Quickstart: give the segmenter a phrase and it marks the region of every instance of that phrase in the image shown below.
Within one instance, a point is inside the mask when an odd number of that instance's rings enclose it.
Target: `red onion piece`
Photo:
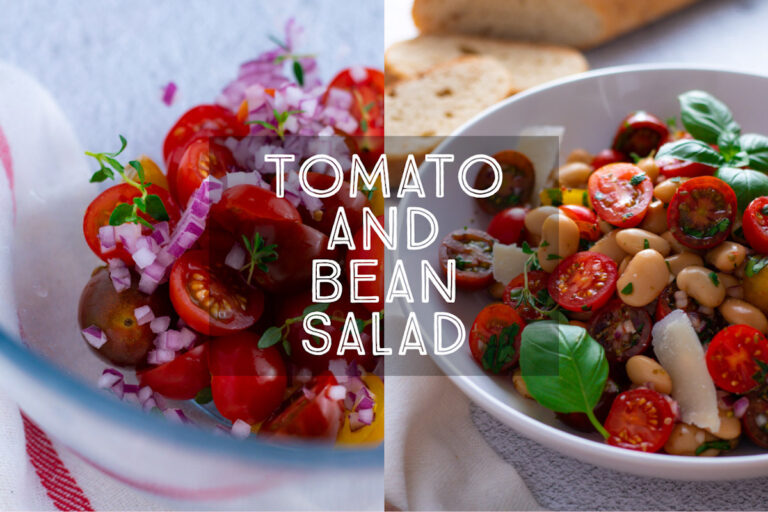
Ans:
[[[160,316],[162,317],[157,317],[152,320],[150,324],[150,328],[153,333],[159,334],[163,332],[168,330],[171,320],[169,316]]]
[[[92,325],[81,331],[83,336],[87,342],[95,348],[99,349],[107,342],[107,338],[103,331],[97,327]]]
[[[341,385],[330,386],[327,397],[333,400],[342,400],[346,398],[347,392],[345,387]]]
[[[225,259],[225,265],[232,268],[236,270],[240,270],[244,266],[246,259],[247,254],[244,248],[239,244],[235,243],[227,255]]]
[[[108,267],[112,283],[117,293],[119,293],[131,287],[131,276],[130,271],[122,260],[118,258],[114,258],[112,259],[108,259]]]
[[[106,368],[102,373],[97,382],[97,387],[100,389],[104,389],[111,388],[123,380],[124,378],[123,374],[116,370],[110,368]]]
[[[365,409],[358,411],[358,418],[360,422],[366,425],[371,425],[373,421],[374,415],[373,409],[372,408],[368,409]]]
[[[106,252],[116,247],[115,229],[114,226],[107,225],[99,228],[98,235],[101,244],[102,252]]]
[[[251,426],[243,420],[237,419],[233,424],[231,428],[231,434],[235,437],[239,439],[244,439],[248,437],[251,433]]]
[[[144,305],[134,310],[134,316],[136,317],[138,325],[144,325],[151,322],[155,319],[154,314],[151,309],[149,305]]]
[[[733,411],[735,417],[741,419],[746,412],[749,406],[749,399],[746,397],[740,397],[733,405]]]
[[[173,100],[177,91],[177,85],[171,80],[163,89],[162,100],[165,105],[170,106],[173,102]]]
[[[190,349],[193,345],[197,338],[197,334],[193,331],[186,327],[182,327],[179,332],[179,336],[181,344],[181,348],[186,349]]]

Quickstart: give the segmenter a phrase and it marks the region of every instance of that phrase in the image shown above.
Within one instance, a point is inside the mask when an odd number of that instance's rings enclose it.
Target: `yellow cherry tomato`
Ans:
[[[374,419],[371,425],[365,426],[353,432],[350,427],[348,414],[339,432],[337,439],[337,443],[346,445],[357,444],[378,444],[382,442],[384,438],[384,383],[379,377],[371,374],[362,377],[362,379],[369,390],[374,396]]]
[[[753,276],[746,276],[743,281],[744,300],[760,309],[763,313],[768,313],[768,266]]]
[[[145,155],[141,155],[138,159],[143,169],[145,181],[158,186],[168,191],[168,184],[166,176],[152,159]],[[125,167],[126,175],[130,178],[136,180],[138,179],[137,171],[132,166],[128,165]]]
[[[584,189],[574,189],[562,188],[553,188],[543,189],[540,193],[540,200],[542,205],[549,206],[572,205],[577,205],[591,207],[588,191]]]

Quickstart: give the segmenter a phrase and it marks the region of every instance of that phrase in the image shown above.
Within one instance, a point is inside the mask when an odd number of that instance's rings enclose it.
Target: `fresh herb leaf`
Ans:
[[[212,394],[212,390],[209,385],[198,392],[194,399],[196,403],[203,405],[210,403],[213,399]]]
[[[465,270],[470,264],[471,263],[465,260],[459,255],[458,254],[455,258],[456,264],[456,269],[459,270]]]
[[[709,275],[710,280],[711,280],[714,285],[714,286],[718,287],[720,283],[718,275],[714,272],[710,272]]]
[[[551,320],[559,324],[563,324],[567,325],[569,322],[569,320],[562,311],[558,309],[554,309],[548,315]]]
[[[621,290],[621,294],[626,295],[632,294],[633,292],[633,284],[634,283],[630,282]]]
[[[555,260],[559,260],[563,257],[557,254],[548,254],[547,256],[547,260],[550,261]]]
[[[759,257],[757,256],[750,256],[747,261],[747,264],[745,268],[745,275],[749,277],[756,275],[768,265],[768,256]]]
[[[557,188],[552,188],[550,189],[545,189],[545,192],[552,206],[561,206],[563,203],[563,194],[561,189]]]
[[[725,158],[708,144],[699,140],[683,139],[677,141],[665,144],[660,149],[656,158],[670,157],[685,161],[700,163],[711,166],[718,167],[726,164]]]
[[[667,118],[665,122],[668,128],[672,131],[678,130],[677,129],[677,121],[676,117],[672,116],[672,117]]]
[[[629,156],[634,161],[632,162],[636,164],[638,163],[644,158],[637,154],[638,153],[631,152]]]
[[[519,333],[520,329],[519,324],[515,323],[509,326],[504,327],[498,335],[492,335],[487,343],[485,351],[482,357],[482,363],[484,369],[493,373],[498,373],[502,371],[504,367],[513,361],[517,353],[514,347],[515,339]]]
[[[303,310],[302,315],[305,316],[311,313],[316,312],[326,312],[330,304],[326,303],[318,303],[316,304],[312,304],[308,306]]]
[[[712,441],[705,442],[695,449],[695,454],[697,457],[709,449],[714,449],[722,451],[726,451],[731,449],[731,442],[726,440],[716,440]]]
[[[630,184],[635,187],[641,184],[647,177],[645,173],[642,173],[635,176],[630,180]]]
[[[544,248],[549,246],[550,245],[548,241],[544,240],[540,243],[539,247]]]
[[[145,181],[145,173],[142,165],[139,161],[133,160],[129,162],[129,165],[135,169],[140,181],[143,182]]]
[[[716,144],[722,132],[728,132],[736,134],[740,134],[740,126],[734,121],[732,113],[725,104],[710,94],[703,91],[693,90],[680,95],[679,99],[681,107],[681,119],[684,127],[695,138],[706,143]]]
[[[258,342],[258,348],[262,349],[270,347],[277,344],[282,340],[283,336],[282,329],[278,327],[273,326],[264,331]]]
[[[522,244],[521,249],[524,254],[528,254],[529,255],[534,253],[534,251],[530,248],[529,244],[525,241],[523,241]]]
[[[275,244],[267,245],[260,233],[256,232],[252,240],[248,239],[245,235],[242,235],[242,239],[250,259],[246,263],[240,270],[248,270],[247,283],[250,284],[254,273],[257,268],[263,272],[268,272],[269,269],[267,264],[278,260],[277,245]]]
[[[648,249],[650,248],[650,244],[648,239],[644,239],[643,242],[643,247],[644,249]]]
[[[114,226],[118,226],[127,222],[132,222],[135,215],[134,210],[134,206],[126,203],[119,203],[112,212],[109,218],[109,225]]]
[[[755,170],[766,172],[768,169],[768,137],[756,134],[746,134],[741,136],[740,141],[741,149],[746,153],[749,167]]]
[[[145,199],[146,208],[145,212],[157,221],[166,221],[170,220],[168,213],[162,200],[158,195],[152,194],[148,194]]]
[[[760,172],[749,169],[741,169],[730,167],[722,167],[715,172],[714,176],[722,180],[730,186],[736,194],[739,211],[743,212],[747,207],[751,201],[760,196],[768,195],[768,176]]]
[[[293,71],[297,82],[299,86],[304,86],[304,71],[302,66],[299,60],[294,60],[293,65]]]

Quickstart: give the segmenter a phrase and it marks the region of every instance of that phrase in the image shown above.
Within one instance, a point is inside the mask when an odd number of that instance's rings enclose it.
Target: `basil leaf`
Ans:
[[[748,160],[748,165],[753,169],[760,171],[768,171],[768,137],[757,134],[746,134],[740,137],[740,145],[742,150],[746,153]]]
[[[740,133],[740,126],[734,121],[732,113],[725,104],[705,91],[693,90],[679,96],[681,107],[681,119],[685,128],[693,137],[707,143],[716,144],[722,132]]]
[[[118,226],[127,222],[131,220],[133,216],[133,208],[130,204],[124,203],[119,203],[115,208],[111,214],[109,218],[109,225]]]
[[[675,158],[684,161],[695,162],[718,167],[726,164],[724,157],[709,145],[699,140],[682,139],[677,141],[663,145],[656,156],[657,159],[668,157]]]
[[[145,202],[146,204],[146,213],[156,220],[161,221],[168,221],[169,217],[162,199],[158,195],[152,194],[147,195]]]
[[[262,349],[270,347],[276,344],[281,341],[282,337],[282,330],[278,327],[273,327],[269,328],[263,333],[258,342],[258,348]]]
[[[715,177],[719,178],[729,185],[735,193],[737,198],[739,211],[743,212],[747,207],[751,201],[760,196],[768,195],[768,176],[757,171],[749,169],[741,169],[729,167],[722,167],[715,172]]]
[[[726,161],[730,162],[732,160],[740,153],[741,148],[740,139],[737,133],[729,132],[723,132],[718,136],[717,144],[720,153]]]

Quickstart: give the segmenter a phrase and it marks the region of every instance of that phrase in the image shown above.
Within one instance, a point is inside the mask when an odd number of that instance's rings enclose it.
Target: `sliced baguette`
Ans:
[[[571,48],[560,46],[536,44],[458,35],[424,35],[414,39],[397,43],[387,49],[385,56],[385,68],[388,76],[398,79],[405,79],[417,76],[438,65],[462,56],[473,55],[489,56],[498,59],[508,70],[512,79],[512,89],[517,92],[563,76],[582,72],[588,69],[587,61],[581,53]]]
[[[415,24],[424,33],[458,33],[569,45],[581,48],[591,48],[693,3],[698,0],[415,0],[412,13]]]

